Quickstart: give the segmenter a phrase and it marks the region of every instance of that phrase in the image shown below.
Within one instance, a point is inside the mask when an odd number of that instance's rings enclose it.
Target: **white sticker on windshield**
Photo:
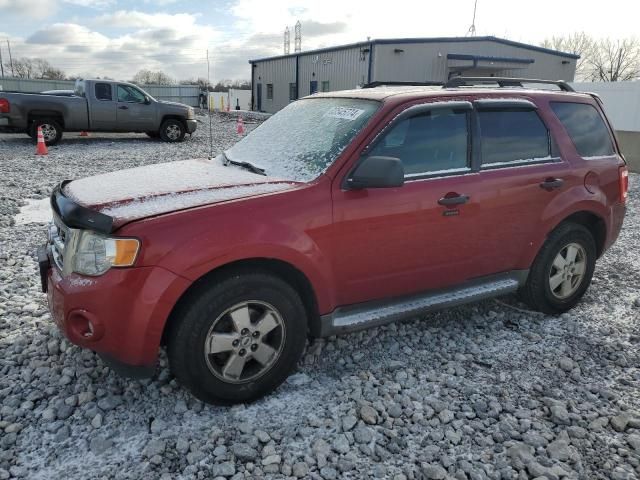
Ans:
[[[363,109],[335,106],[337,107],[333,107],[324,114],[324,117],[338,118],[352,121],[358,118],[364,111]]]

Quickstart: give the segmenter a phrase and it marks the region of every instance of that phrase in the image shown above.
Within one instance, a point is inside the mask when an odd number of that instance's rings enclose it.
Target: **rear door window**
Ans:
[[[401,121],[384,135],[369,154],[395,157],[401,160],[407,177],[435,174],[439,172],[466,169],[469,165],[469,152],[468,113],[449,109],[440,108],[421,113]]]
[[[95,95],[97,100],[106,101],[112,101],[112,91],[111,84],[105,83],[95,83]]]
[[[486,168],[533,162],[551,159],[550,142],[549,132],[537,113],[533,110],[483,110],[478,112],[480,135],[482,166]]]
[[[551,108],[565,128],[569,136],[573,142],[579,155],[586,158],[604,156],[611,156],[615,153],[610,133],[602,117],[593,105],[580,103],[560,102],[551,102]]]

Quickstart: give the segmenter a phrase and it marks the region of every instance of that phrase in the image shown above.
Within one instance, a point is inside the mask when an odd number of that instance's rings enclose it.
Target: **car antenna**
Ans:
[[[206,52],[207,56],[207,87],[206,85],[207,92],[206,96],[207,104],[207,111],[209,118],[209,152],[208,159],[212,161],[213,155],[213,146],[212,123],[212,117],[210,109],[209,88],[211,84],[210,77],[210,68],[209,53],[208,48]]]

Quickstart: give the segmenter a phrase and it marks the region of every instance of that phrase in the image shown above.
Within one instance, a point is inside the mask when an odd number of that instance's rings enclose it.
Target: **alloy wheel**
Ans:
[[[285,342],[285,332],[283,320],[279,312],[271,305],[265,302],[253,300],[239,303],[226,310],[216,318],[208,332],[204,344],[204,354],[207,365],[213,375],[228,383],[244,383],[256,379],[264,374],[275,364],[281,353]]]
[[[549,286],[552,294],[558,299],[563,300],[568,298],[576,292],[581,285],[586,273],[587,261],[586,252],[584,248],[577,243],[569,243],[560,250],[554,259],[550,269],[549,278]]]

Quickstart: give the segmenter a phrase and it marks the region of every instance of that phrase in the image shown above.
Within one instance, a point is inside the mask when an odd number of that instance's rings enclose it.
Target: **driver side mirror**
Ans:
[[[370,156],[363,159],[351,174],[346,183],[349,189],[386,188],[399,187],[404,184],[404,168],[399,158],[383,156]]]
[[[145,105],[149,105],[151,102],[150,98],[147,96],[145,96],[144,99],[145,100],[144,103]]]

